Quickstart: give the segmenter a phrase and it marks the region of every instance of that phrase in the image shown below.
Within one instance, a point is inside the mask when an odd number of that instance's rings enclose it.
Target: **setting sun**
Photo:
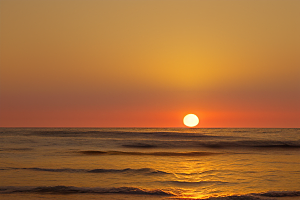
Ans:
[[[198,125],[199,121],[198,117],[194,114],[189,114],[184,117],[183,122],[186,126],[190,127],[194,127],[194,126]]]

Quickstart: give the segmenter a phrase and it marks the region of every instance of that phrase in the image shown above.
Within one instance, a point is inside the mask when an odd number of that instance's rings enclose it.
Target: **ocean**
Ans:
[[[0,128],[0,200],[47,200],[51,199],[72,200],[86,199],[133,200],[142,199],[146,200],[175,199],[245,200],[288,200],[300,199],[300,129],[283,129],[239,128],[235,129],[227,128],[208,129],[204,128]]]

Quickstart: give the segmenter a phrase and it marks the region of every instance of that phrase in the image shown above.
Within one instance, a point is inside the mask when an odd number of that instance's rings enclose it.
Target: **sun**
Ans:
[[[194,114],[188,114],[184,117],[183,122],[184,124],[189,127],[193,127],[197,125],[198,125],[199,121],[199,118]]]

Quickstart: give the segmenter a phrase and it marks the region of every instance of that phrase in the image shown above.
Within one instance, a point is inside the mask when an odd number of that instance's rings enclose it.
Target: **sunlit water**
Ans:
[[[121,199],[203,199],[215,197],[219,199],[300,199],[300,129],[186,129],[182,128],[174,129],[120,129],[68,129],[64,128],[46,129],[24,129],[0,128],[0,199],[110,199],[114,200]]]

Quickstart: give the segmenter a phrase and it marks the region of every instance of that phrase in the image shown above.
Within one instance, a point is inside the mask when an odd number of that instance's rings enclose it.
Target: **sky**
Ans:
[[[300,128],[300,0],[153,0],[149,1],[133,0],[0,0],[0,127],[183,127],[182,119],[186,114],[193,113],[199,117],[201,123],[196,127],[237,127]]]

